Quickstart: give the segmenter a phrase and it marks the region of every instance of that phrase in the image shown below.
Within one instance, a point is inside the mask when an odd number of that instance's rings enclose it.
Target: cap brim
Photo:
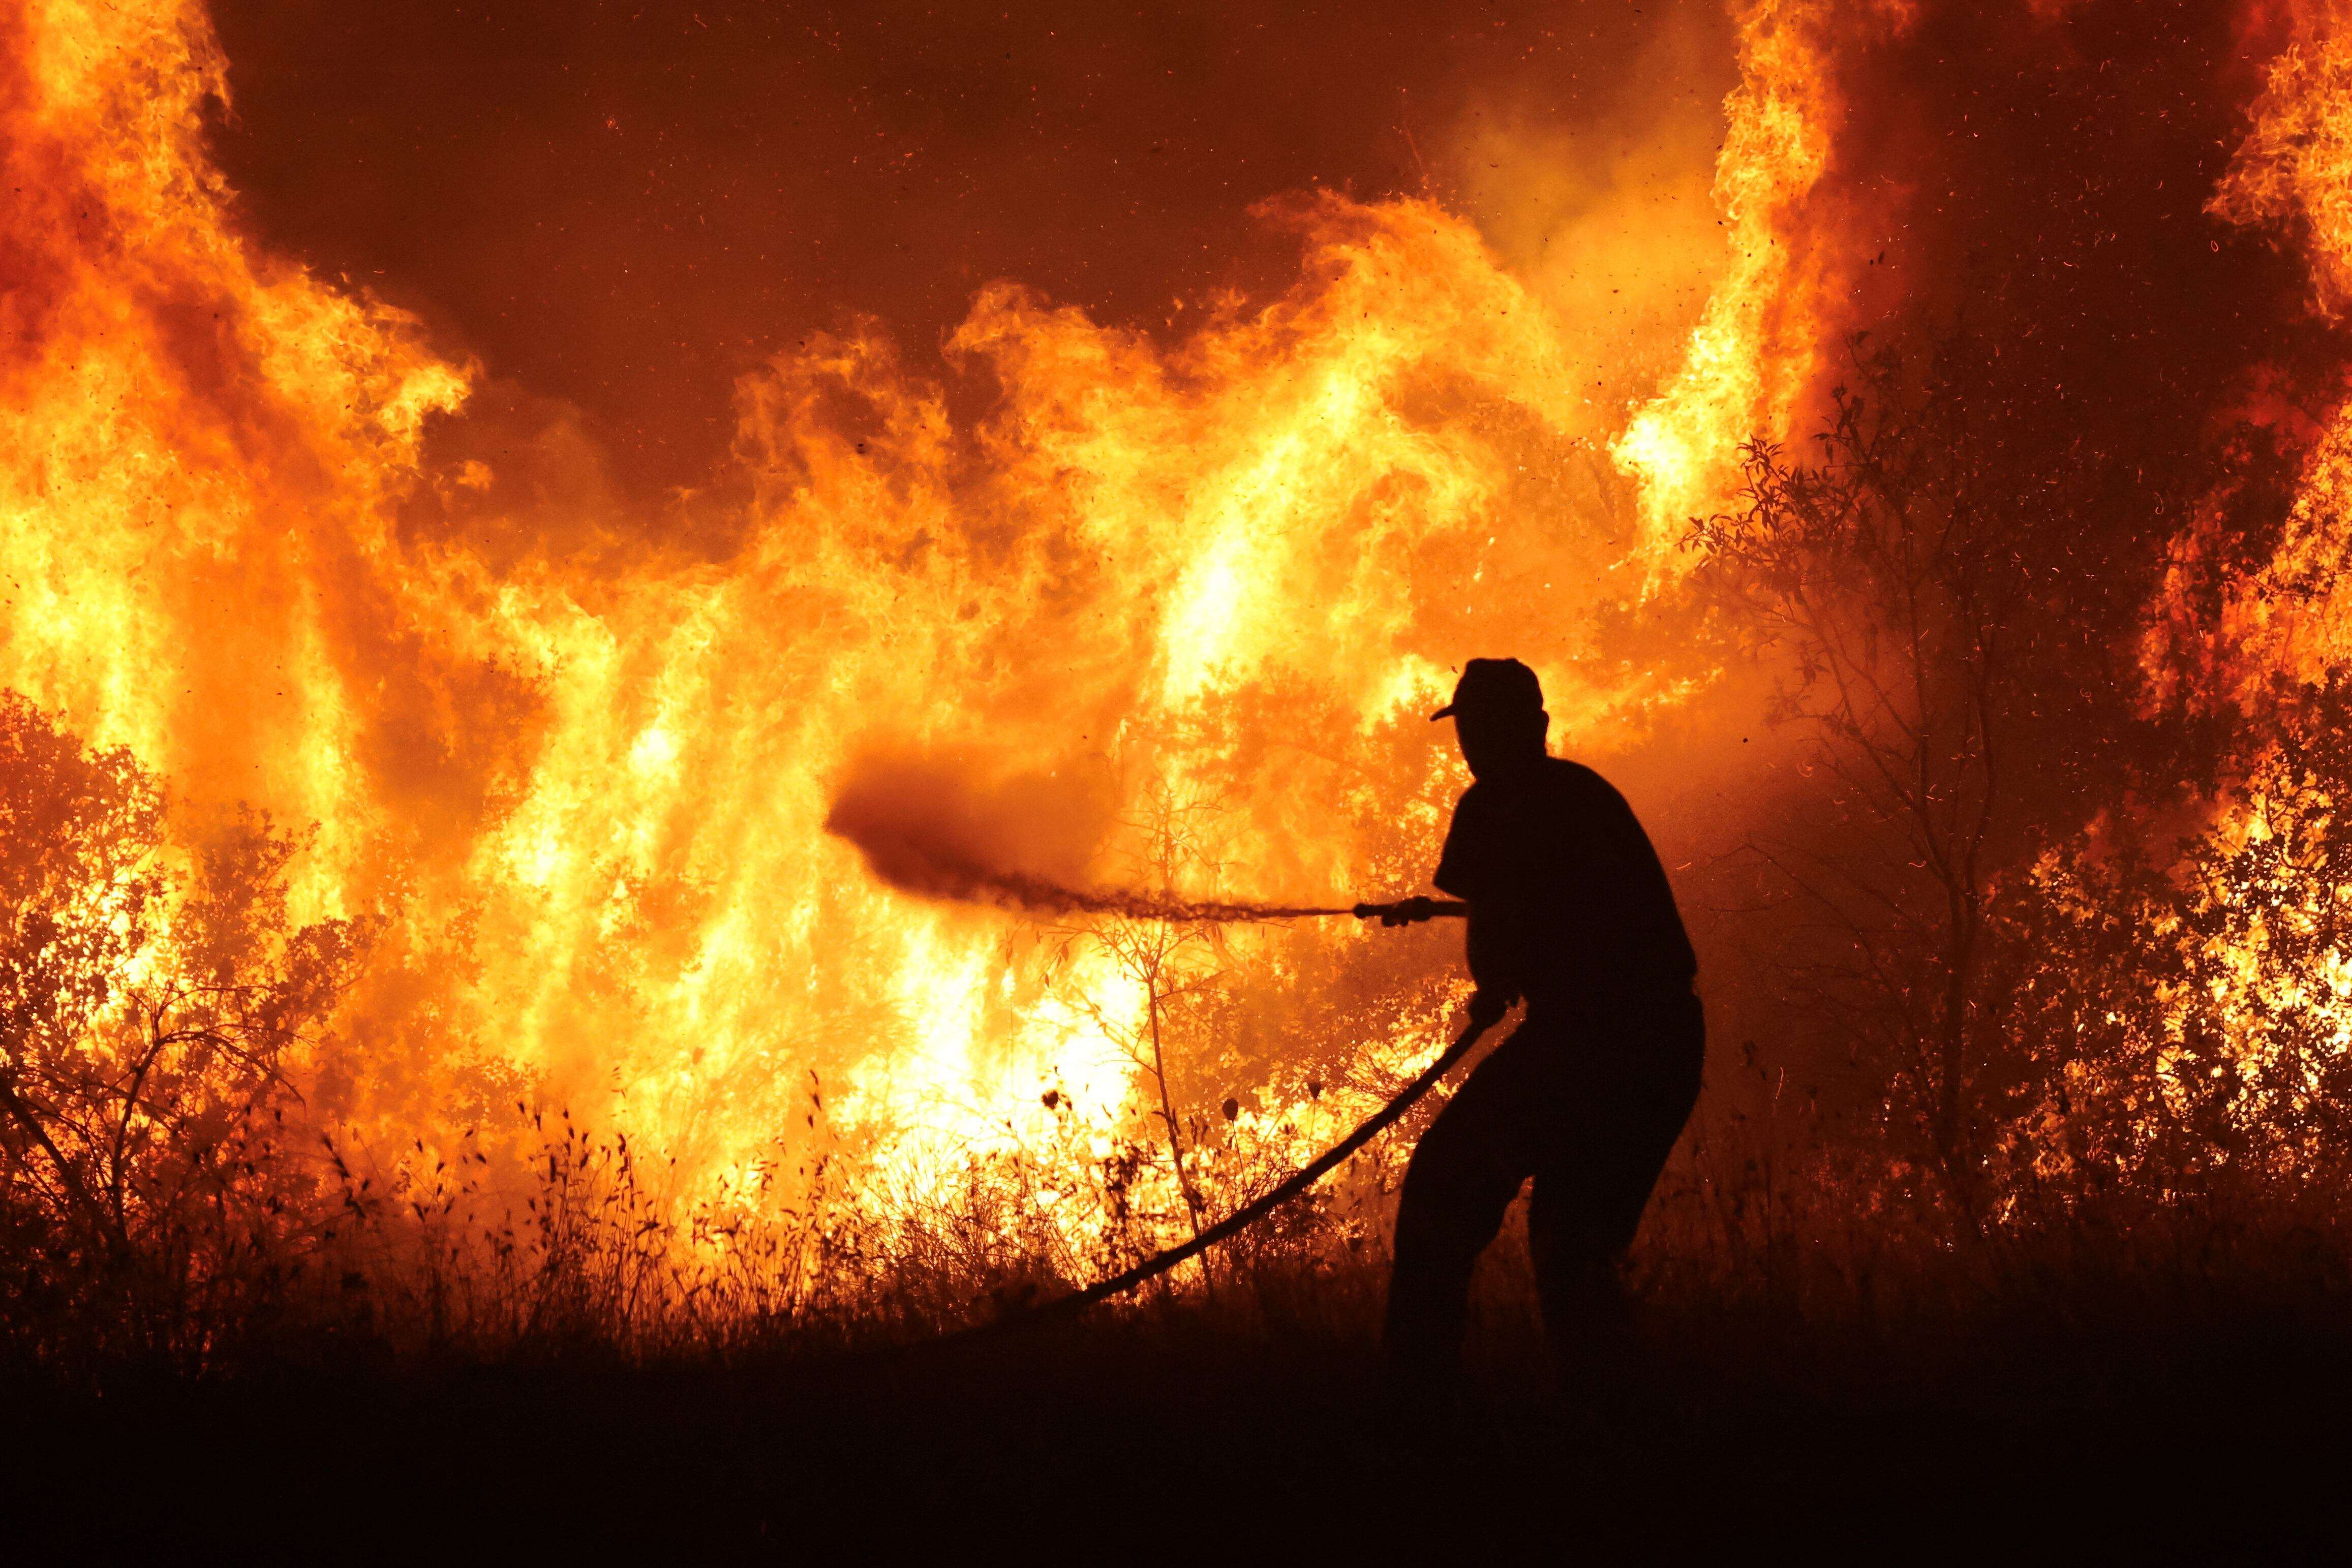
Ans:
[[[1432,722],[1456,715],[1458,705],[1451,704],[1429,716]]]

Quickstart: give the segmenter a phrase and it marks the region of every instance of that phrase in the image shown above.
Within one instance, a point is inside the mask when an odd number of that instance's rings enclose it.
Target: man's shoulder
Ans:
[[[1614,801],[1622,800],[1622,794],[1601,773],[1587,766],[1560,757],[1547,757],[1543,779],[1548,788],[1583,799]]]
[[[1475,820],[1496,811],[1509,817],[1528,809],[1585,810],[1599,809],[1625,809],[1624,798],[1602,775],[1587,766],[1561,758],[1547,755],[1540,768],[1474,782],[1456,799],[1455,818]]]

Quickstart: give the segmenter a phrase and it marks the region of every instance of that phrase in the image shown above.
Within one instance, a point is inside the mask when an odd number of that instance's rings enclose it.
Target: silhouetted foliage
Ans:
[[[259,1283],[299,1233],[310,1185],[287,1163],[283,1136],[287,1057],[324,1018],[356,961],[355,928],[339,920],[297,926],[289,916],[286,875],[297,845],[253,817],[226,822],[185,852],[169,842],[161,790],[125,748],[93,753],[19,695],[0,698],[0,1197],[13,1246],[0,1279],[15,1300],[9,1321],[75,1325],[129,1352],[201,1360],[227,1310],[249,1315],[259,1303],[237,1297]]]
[[[1856,358],[1860,391],[1839,385],[1812,465],[1760,440],[1746,448],[1740,507],[1694,525],[1686,543],[1705,552],[1703,580],[1748,618],[1761,644],[1787,665],[1775,716],[1816,731],[1817,787],[1796,809],[1830,818],[1753,844],[1812,915],[1797,925],[1818,941],[1792,953],[1783,971],[1794,1000],[1835,1030],[1865,1071],[1885,1075],[1903,1123],[1918,1130],[1956,1199],[1973,1207],[1971,1079],[1993,1047],[1978,1028],[1991,875],[2017,839],[2016,732],[2034,710],[2031,642],[2020,627],[2042,591],[2021,541],[2048,529],[2050,493],[2018,487],[1950,387],[1932,378],[1915,387],[1891,352]]]
[[[1814,733],[1811,768],[1782,801],[1784,827],[1749,842],[1782,893],[1777,971],[1793,1028],[1828,1033],[1854,1066],[1864,1099],[1883,1084],[1885,1113],[1939,1173],[1950,1198],[1981,1218],[1995,1149],[2035,1063],[2006,987],[1990,973],[1992,924],[2025,867],[2106,812],[2138,809],[2134,798],[2199,788],[2185,726],[2143,711],[2140,634],[2196,475],[2126,475],[2107,457],[2054,437],[2023,390],[2002,382],[1989,345],[1956,329],[1917,365],[1854,340],[1850,383],[1836,386],[1809,462],[1764,441],[1746,449],[1744,493],[1734,510],[1694,524],[1685,543],[1705,555],[1696,577],[1782,674],[1775,717]]]

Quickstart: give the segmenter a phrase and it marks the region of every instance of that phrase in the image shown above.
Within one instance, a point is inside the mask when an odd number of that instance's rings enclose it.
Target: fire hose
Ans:
[[[1321,1178],[1399,1119],[1474,1047],[1491,1024],[1474,1016],[1444,1051],[1391,1100],[1347,1136],[1275,1188],[1181,1244],[1160,1252],[1123,1272],[1001,1322],[1035,1322],[1075,1315],[1088,1307],[1125,1292],[1197,1257],[1257,1222],[1276,1208],[1308,1190]],[[1383,918],[1398,925],[1433,917],[1459,917],[1468,914],[1465,903],[1417,898],[1392,904],[1360,904],[1346,912],[1360,919]]]

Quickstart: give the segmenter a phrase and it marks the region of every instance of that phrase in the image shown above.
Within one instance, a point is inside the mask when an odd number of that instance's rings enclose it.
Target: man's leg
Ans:
[[[1457,1375],[1465,1325],[1468,1288],[1477,1258],[1497,1234],[1506,1212],[1535,1164],[1528,1120],[1529,1078],[1551,1045],[1523,1028],[1478,1067],[1437,1117],[1414,1150],[1398,1208],[1384,1345],[1393,1375],[1427,1385],[1443,1385]]]
[[[1560,1236],[1559,1181],[1538,1176],[1530,1214],[1530,1241],[1546,1335],[1566,1385],[1581,1396],[1604,1399],[1621,1391],[1630,1380],[1634,1339],[1629,1304],[1620,1271],[1620,1258],[1592,1246],[1575,1226],[1567,1237]]]
[[[1597,1019],[1594,1033],[1617,1036],[1587,1040],[1570,1047],[1570,1067],[1559,1093],[1559,1137],[1537,1173],[1529,1216],[1530,1246],[1547,1333],[1565,1375],[1585,1393],[1604,1397],[1622,1392],[1631,1376],[1635,1335],[1619,1265],[1633,1239],[1647,1200],[1696,1100],[1703,1053],[1703,1021],[1696,999],[1675,998],[1673,1003]]]

